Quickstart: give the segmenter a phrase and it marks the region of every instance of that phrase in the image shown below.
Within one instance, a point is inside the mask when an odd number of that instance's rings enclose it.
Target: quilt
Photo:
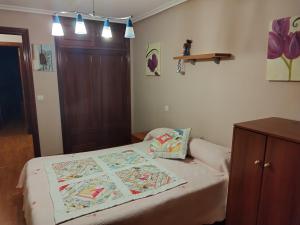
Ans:
[[[116,150],[106,151],[95,154],[85,155],[86,154],[72,155],[68,158],[57,160],[46,160],[44,164],[48,178],[50,187],[50,195],[53,203],[55,222],[57,224],[91,213],[141,198],[157,194],[182,184],[186,182],[167,169],[163,167],[156,161],[143,152],[135,149],[127,149],[121,148]]]

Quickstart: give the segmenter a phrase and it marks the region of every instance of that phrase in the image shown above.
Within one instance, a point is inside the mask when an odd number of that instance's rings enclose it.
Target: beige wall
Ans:
[[[63,152],[62,143],[60,114],[57,81],[57,74],[55,73],[42,72],[34,71],[33,73],[35,90],[35,94],[44,96],[44,101],[36,101],[37,107],[38,124],[39,130],[41,149],[42,155],[49,155],[58,154]],[[16,27],[29,29],[29,34],[30,42],[35,44],[48,43],[53,43],[54,39],[51,35],[51,16],[6,11],[0,10],[0,26]]]
[[[136,38],[134,42],[132,59],[134,63],[133,69],[134,115],[133,120],[134,130],[139,131],[159,127],[192,127],[193,136],[203,137],[220,144],[230,146],[231,142],[233,123],[248,120],[272,116],[276,116],[300,120],[300,83],[274,82],[266,81],[266,64],[267,34],[269,23],[273,18],[300,15],[300,0],[191,0],[174,8],[135,24]],[[235,54],[235,59],[231,61],[222,61],[219,66],[211,62],[199,62],[195,65],[186,64],[186,76],[176,74],[176,67],[177,61],[171,58],[180,53],[183,44],[187,38],[193,39],[192,53],[217,52],[229,52]],[[148,77],[144,76],[145,66],[145,49],[147,42],[161,42],[162,57],[161,61],[162,73],[161,77]],[[170,112],[162,111],[165,104],[170,106]]]
[[[14,35],[4,34],[0,34],[0,42],[11,42],[18,43],[22,43],[22,36],[20,35]]]

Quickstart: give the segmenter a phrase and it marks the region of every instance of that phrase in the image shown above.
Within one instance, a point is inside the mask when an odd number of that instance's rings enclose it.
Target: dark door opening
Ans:
[[[18,49],[19,63],[19,70],[21,79],[22,91],[20,96],[22,96],[21,107],[19,107],[20,111],[16,110],[20,114],[16,113],[15,115],[19,115],[25,118],[25,125],[25,129],[26,133],[32,137],[33,144],[34,150],[34,156],[37,157],[41,156],[40,147],[38,127],[37,120],[37,115],[35,98],[34,87],[32,66],[31,55],[31,50],[30,46],[29,33],[28,29],[22,28],[8,27],[4,27],[0,26],[0,34],[9,35],[17,35],[22,37],[22,43],[12,42],[0,42],[0,46],[12,47],[16,47]],[[2,68],[0,68],[0,73],[2,76]],[[2,146],[0,142],[0,151]],[[4,121],[5,124],[5,120],[1,120]],[[0,130],[1,133],[1,127]]]
[[[11,46],[0,46],[0,66],[1,70],[0,75],[0,135],[8,135],[12,133],[27,133],[26,128],[26,119],[25,115],[21,76],[19,53],[20,50],[19,47]]]

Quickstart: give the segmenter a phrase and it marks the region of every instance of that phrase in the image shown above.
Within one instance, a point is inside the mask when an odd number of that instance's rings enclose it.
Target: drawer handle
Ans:
[[[261,164],[261,161],[260,160],[256,160],[255,159],[254,164],[257,165]]]
[[[264,168],[267,168],[271,166],[271,164],[272,163],[268,162],[264,164]]]

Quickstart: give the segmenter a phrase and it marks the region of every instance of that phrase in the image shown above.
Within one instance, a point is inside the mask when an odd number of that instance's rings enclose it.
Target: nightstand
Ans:
[[[144,138],[149,131],[145,131],[141,132],[133,133],[131,137],[131,142],[134,143],[142,142],[144,139]]]

